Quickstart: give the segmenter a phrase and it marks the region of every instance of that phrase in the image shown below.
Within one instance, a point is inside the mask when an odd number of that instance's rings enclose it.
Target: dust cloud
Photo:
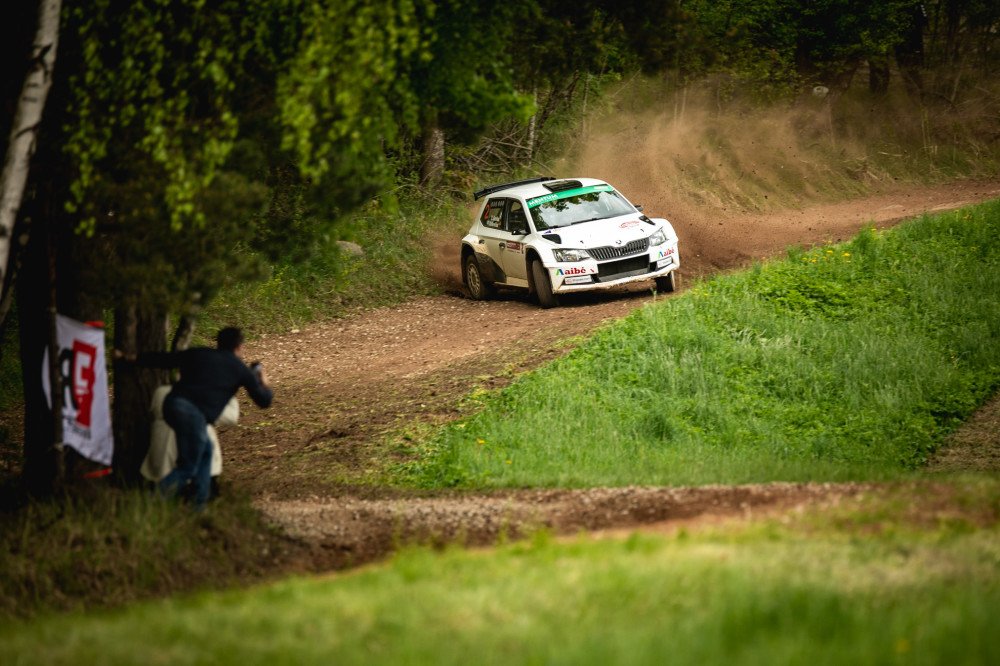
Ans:
[[[829,106],[823,101],[807,100],[792,107],[759,111],[720,108],[710,98],[693,95],[671,102],[635,104],[626,99],[615,103],[598,118],[590,121],[571,156],[559,161],[559,176],[591,176],[609,181],[650,216],[669,219],[681,240],[681,275],[699,276],[744,266],[793,246],[844,240],[858,233],[872,205],[883,205],[878,201],[860,204],[856,210],[837,206],[854,199],[900,191],[901,183],[876,169],[865,156],[868,149],[861,140],[835,140]],[[858,129],[859,137],[872,136]]]

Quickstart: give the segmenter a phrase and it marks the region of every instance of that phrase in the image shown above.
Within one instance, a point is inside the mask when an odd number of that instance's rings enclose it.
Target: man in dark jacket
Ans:
[[[212,446],[206,430],[207,425],[215,422],[231,398],[243,386],[258,407],[267,408],[271,403],[273,394],[263,368],[253,371],[242,361],[244,337],[240,328],[224,328],[217,334],[217,348],[197,347],[178,352],[148,352],[140,354],[135,360],[138,366],[169,369],[180,368],[180,378],[163,402],[162,412],[165,420],[175,432],[177,444],[176,468],[159,482],[159,489],[164,496],[172,496],[190,480],[194,490],[195,510],[203,509],[210,495]]]

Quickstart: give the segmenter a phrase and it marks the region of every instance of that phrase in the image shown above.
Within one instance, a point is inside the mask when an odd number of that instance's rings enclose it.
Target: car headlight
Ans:
[[[667,242],[667,237],[662,227],[658,229],[651,235],[649,240],[650,246],[657,246],[663,244]]]
[[[560,262],[577,262],[586,260],[591,258],[587,251],[580,249],[554,249],[553,254],[556,260]]]

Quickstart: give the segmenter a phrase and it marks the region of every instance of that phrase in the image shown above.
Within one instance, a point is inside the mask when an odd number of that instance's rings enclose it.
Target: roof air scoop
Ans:
[[[552,181],[544,182],[543,186],[551,192],[557,192],[572,189],[582,188],[582,183],[578,180],[556,180]]]

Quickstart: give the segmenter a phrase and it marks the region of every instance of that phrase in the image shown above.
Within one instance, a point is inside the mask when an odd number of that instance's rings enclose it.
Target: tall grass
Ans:
[[[807,515],[790,521],[675,535],[636,534],[621,540],[555,542],[542,532],[526,542],[485,553],[454,550],[443,554],[409,549],[387,564],[344,576],[287,580],[267,587],[136,605],[125,612],[62,615],[0,626],[0,650],[8,663],[83,664],[174,663],[197,664],[610,664],[851,664],[855,663],[982,664],[1000,661],[1000,642],[995,640],[995,619],[1000,609],[1000,588],[996,574],[999,541],[995,527],[980,529],[963,520],[937,523],[932,529],[917,531],[898,519],[873,523],[853,507],[820,519]],[[975,501],[977,505],[996,503],[996,483]],[[864,497],[866,507],[881,504]]]
[[[139,491],[125,491],[96,486],[74,488],[63,497],[29,501],[17,508],[5,502],[0,515],[0,618],[31,616],[43,611],[88,610],[119,605],[138,599],[166,595],[178,589],[233,585],[250,578],[259,579],[267,568],[274,565],[284,542],[263,526],[245,498],[225,498],[213,504],[211,511],[200,516],[176,504]]]
[[[789,251],[787,259],[757,265],[750,271],[700,282],[685,293],[639,311],[601,332],[564,358],[502,391],[477,416],[450,426],[428,449],[428,456],[404,470],[412,482],[433,486],[578,486],[891,479],[919,467],[947,434],[1000,386],[1000,203],[994,203],[918,220],[893,230],[865,229],[850,243]]]

